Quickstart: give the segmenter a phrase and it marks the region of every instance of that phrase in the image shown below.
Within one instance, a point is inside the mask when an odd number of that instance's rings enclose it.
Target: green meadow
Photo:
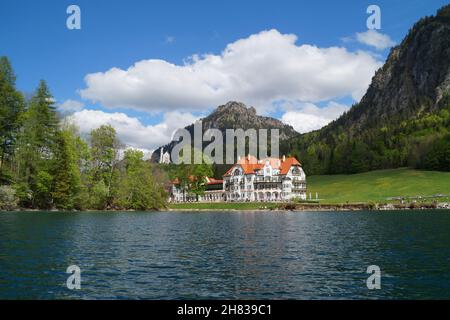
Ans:
[[[394,197],[432,196],[438,194],[450,194],[450,172],[424,171],[416,170],[405,168],[397,169],[373,171],[365,173],[350,175],[323,175],[307,177],[308,189],[308,198],[311,191],[313,199],[318,191],[320,203],[370,202],[387,202],[387,198]],[[448,200],[448,198],[441,198],[441,201]]]

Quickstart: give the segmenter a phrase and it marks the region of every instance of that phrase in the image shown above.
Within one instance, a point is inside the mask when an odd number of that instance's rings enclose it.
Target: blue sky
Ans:
[[[317,68],[321,71],[320,61],[330,59],[321,67],[334,70],[331,74],[340,74],[333,64],[346,65],[347,60],[361,59],[361,74],[367,73],[361,82],[365,82],[389,53],[389,48],[381,49],[358,41],[357,33],[366,33],[367,8],[371,3],[381,7],[381,30],[376,31],[398,44],[413,24],[421,17],[434,14],[446,1],[433,0],[397,1],[211,1],[75,0],[47,0],[43,1],[3,0],[0,4],[0,55],[9,56],[18,77],[17,85],[20,90],[31,94],[41,78],[47,81],[58,104],[70,101],[71,112],[79,113],[85,110],[96,110],[101,113],[82,113],[76,119],[83,123],[87,116],[99,120],[129,123],[119,130],[123,140],[133,146],[149,149],[163,141],[175,124],[182,124],[210,111],[225,99],[234,99],[234,95],[245,103],[255,105],[259,112],[287,120],[302,132],[331,120],[323,115],[334,117],[360,98],[359,87],[352,88],[351,72],[346,68],[349,79],[340,79],[340,83],[348,84],[346,88],[317,79],[309,81],[309,72],[291,60],[319,61]],[[81,7],[81,30],[66,29],[67,8],[71,3]],[[132,74],[105,74],[113,67],[125,72],[136,63],[159,58],[164,64],[152,63],[138,67]],[[159,72],[155,78],[137,78],[143,85],[133,89],[132,84],[137,74]],[[221,55],[225,48],[234,42],[239,60]],[[186,75],[186,70],[172,70],[171,66],[182,67],[187,65],[196,68],[196,76]],[[287,78],[298,76],[298,82],[310,87],[304,90]],[[147,143],[143,140],[158,130],[164,133]],[[319,51],[338,46],[346,51],[338,53]],[[88,85],[85,80],[86,75],[102,72]],[[291,65],[282,66],[286,60],[294,63],[291,74],[285,70]],[[277,82],[259,81],[264,77],[278,78]],[[200,57],[200,64],[188,59],[196,54]],[[260,65],[253,64],[252,49]],[[292,51],[284,61],[282,53]],[[264,64],[265,52],[269,52],[267,64]],[[129,91],[121,92],[122,82]],[[302,45],[308,45],[319,50],[303,47],[297,52]],[[206,87],[214,91],[201,94]],[[283,88],[273,89],[278,81]],[[203,57],[207,54],[214,55],[210,60]],[[219,82],[211,78],[224,76]],[[147,95],[145,85],[152,88]],[[272,49],[280,51],[272,56]],[[91,119],[90,127],[97,123]],[[235,42],[248,39],[243,44]],[[293,41],[288,35],[296,35]],[[157,79],[163,79],[159,87]],[[267,47],[272,41],[274,48]],[[349,62],[348,68],[356,67]],[[140,128],[143,133],[135,133]]]

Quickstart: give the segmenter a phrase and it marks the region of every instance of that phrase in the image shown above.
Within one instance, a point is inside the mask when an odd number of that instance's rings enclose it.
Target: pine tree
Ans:
[[[52,199],[51,194],[53,182],[53,178],[51,174],[53,161],[55,157],[55,150],[57,145],[58,125],[58,119],[54,104],[54,100],[50,93],[45,81],[41,81],[35,94],[29,103],[29,106],[24,115],[23,124],[18,140],[16,164],[16,180],[18,193],[22,203],[24,205],[42,208],[48,208],[52,206]]]
[[[77,151],[77,138],[72,131],[66,129],[58,133],[56,141],[56,149],[54,162],[52,168],[52,174],[54,183],[52,192],[53,202],[56,208],[65,210],[76,209],[81,209],[83,206],[80,199],[80,193],[82,188],[81,183],[80,172],[78,164],[79,161]]]
[[[24,108],[24,102],[22,94],[15,89],[15,82],[16,78],[10,63],[7,57],[0,57],[0,183],[10,183],[11,181],[10,170],[12,157],[14,152],[14,146],[20,124],[20,117]]]

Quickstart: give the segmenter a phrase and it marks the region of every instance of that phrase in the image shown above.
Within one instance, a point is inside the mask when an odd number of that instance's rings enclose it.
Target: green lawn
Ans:
[[[351,175],[345,175],[313,176],[307,177],[308,189],[308,198],[310,191],[314,199],[317,191],[322,203],[369,202],[367,201],[382,202],[386,202],[386,198],[390,197],[405,196],[429,196],[437,194],[450,194],[450,172],[422,171],[404,168],[399,169],[373,171],[366,173]]]

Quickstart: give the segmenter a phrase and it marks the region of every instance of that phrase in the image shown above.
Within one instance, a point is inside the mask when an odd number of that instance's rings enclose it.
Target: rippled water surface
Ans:
[[[450,211],[405,211],[401,212],[331,212],[323,213],[311,212],[295,213],[277,212],[142,213],[0,213],[0,298],[7,299],[276,299],[342,299],[381,298],[394,299],[417,298],[450,298]],[[378,265],[382,271],[381,290],[368,290],[366,286],[366,270],[369,265]],[[66,288],[66,270],[69,265],[78,265],[81,269],[81,290],[71,291]]]

